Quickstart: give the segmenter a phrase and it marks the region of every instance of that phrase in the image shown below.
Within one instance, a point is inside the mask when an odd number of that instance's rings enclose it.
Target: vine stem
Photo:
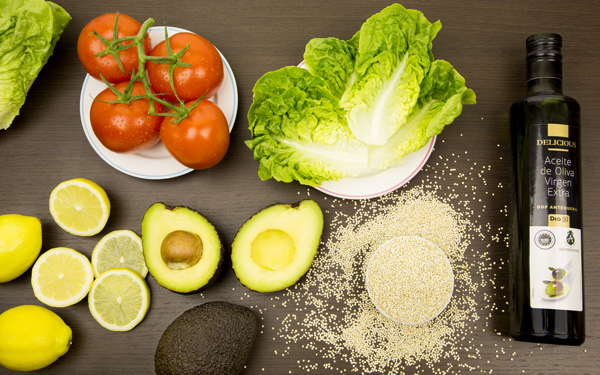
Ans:
[[[150,18],[143,23],[133,42],[137,45],[138,59],[138,71],[135,78],[137,79],[141,79],[148,97],[150,107],[149,114],[154,115],[160,115],[155,111],[154,104],[155,101],[172,110],[177,118],[183,119],[189,116],[189,111],[185,105],[176,106],[160,98],[152,93],[146,74],[146,62],[152,60],[145,53],[143,45],[144,39],[150,28],[155,25],[154,19]],[[171,63],[176,63],[176,61],[172,61]],[[160,114],[164,116],[169,114]]]
[[[179,99],[174,89],[174,84],[172,74],[174,67],[190,67],[191,65],[180,60],[190,46],[188,45],[177,54],[173,54],[169,44],[167,30],[165,25],[165,41],[167,44],[168,56],[147,56],[144,49],[144,40],[150,28],[156,24],[153,18],[149,18],[142,25],[136,36],[127,36],[116,39],[111,42],[101,39],[107,49],[99,53],[95,56],[101,56],[116,51],[116,52],[130,48],[135,45],[138,56],[138,68],[137,73],[132,74],[128,88],[122,93],[118,92],[101,74],[102,79],[113,92],[117,95],[118,99],[109,103],[120,103],[129,104],[134,100],[146,97],[149,102],[149,109],[148,114],[152,115],[168,117],[175,117],[171,120],[175,125],[189,116],[190,112],[202,99],[204,95],[199,98],[188,108],[183,101]],[[169,79],[175,95],[179,101],[179,105],[177,106],[160,98],[160,94],[153,94],[146,73],[146,62],[161,64],[166,64],[170,65],[170,70]],[[146,92],[146,96],[137,96],[133,97],[131,93],[133,84],[136,80],[141,80]],[[154,106],[154,102],[160,103],[167,108],[173,111],[169,113],[157,113]],[[129,45],[123,46],[121,42],[134,41]],[[115,31],[118,26],[118,13],[115,23]],[[118,62],[121,63],[117,56]]]

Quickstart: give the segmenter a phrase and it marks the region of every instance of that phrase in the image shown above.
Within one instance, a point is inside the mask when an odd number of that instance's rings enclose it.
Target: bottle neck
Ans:
[[[528,94],[545,92],[548,93],[562,93],[562,63],[559,61],[543,61],[532,61],[527,63],[527,88]]]
[[[538,93],[553,93],[562,94],[562,80],[557,78],[535,78],[527,81],[527,95]]]

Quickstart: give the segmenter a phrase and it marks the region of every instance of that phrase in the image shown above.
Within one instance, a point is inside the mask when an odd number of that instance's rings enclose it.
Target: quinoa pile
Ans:
[[[347,362],[356,371],[363,373],[379,373],[398,372],[419,362],[430,366],[446,358],[456,358],[458,354],[456,341],[467,327],[467,321],[478,319],[475,300],[471,297],[473,284],[464,254],[470,243],[468,218],[456,211],[448,200],[439,197],[434,190],[416,187],[401,193],[385,196],[359,208],[353,216],[347,217],[339,214],[331,225],[334,230],[325,244],[326,250],[320,253],[307,273],[305,282],[288,291],[288,297],[299,305],[307,305],[307,313],[303,317],[287,316],[279,333],[282,338],[319,352],[323,359],[329,359],[330,363],[321,363],[321,367],[334,369],[337,361]],[[446,254],[453,268],[455,279],[455,293],[447,308],[435,319],[419,325],[407,325],[392,321],[379,312],[370,300],[365,284],[367,262],[372,252],[389,240],[400,236],[418,236],[435,244]]]
[[[368,260],[366,276],[366,286],[369,296],[377,308],[387,317],[397,322],[408,324],[421,324],[434,318],[445,309],[450,300],[453,290],[453,272],[447,257],[435,244],[420,237],[412,236],[404,236],[395,238],[386,242],[374,252]]]

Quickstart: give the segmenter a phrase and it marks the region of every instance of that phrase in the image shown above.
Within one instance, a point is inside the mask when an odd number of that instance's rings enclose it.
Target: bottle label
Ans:
[[[529,126],[530,184],[531,209],[530,226],[530,302],[532,308],[579,311],[583,311],[582,274],[582,244],[580,215],[581,201],[579,185],[580,181],[579,170],[579,127],[562,124],[537,124]]]

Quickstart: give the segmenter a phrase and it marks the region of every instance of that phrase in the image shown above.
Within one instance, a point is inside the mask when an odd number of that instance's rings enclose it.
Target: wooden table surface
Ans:
[[[334,199],[314,189],[299,184],[260,180],[257,174],[258,164],[244,143],[250,137],[246,115],[252,100],[252,86],[264,73],[300,62],[306,42],[315,37],[350,38],[367,18],[392,3],[385,1],[315,1],[193,1],[128,1],[106,0],[99,2],[55,0],[73,16],[53,54],[32,87],[18,117],[8,130],[0,131],[0,214],[16,213],[41,218],[43,230],[43,251],[60,246],[70,247],[90,256],[96,241],[112,230],[129,229],[140,233],[141,216],[152,203],[159,202],[196,208],[216,226],[228,252],[237,230],[253,213],[276,202],[294,202],[309,197],[319,203],[325,212],[324,242],[332,231],[330,224],[337,212],[352,215],[356,207],[348,202],[332,205]],[[479,196],[486,208],[476,222],[488,228],[486,240],[473,241],[466,255],[488,253],[489,281],[477,291],[478,315],[467,332],[455,337],[456,342],[467,340],[478,349],[455,360],[444,359],[444,365],[406,365],[405,373],[434,373],[553,374],[597,374],[600,370],[600,254],[596,249],[600,238],[598,185],[600,181],[600,108],[598,101],[600,50],[600,2],[594,1],[405,1],[404,7],[421,10],[430,21],[441,20],[443,27],[434,42],[434,57],[450,61],[477,95],[477,105],[465,107],[461,116],[440,134],[430,161],[411,183],[390,194],[398,194],[435,176],[434,160],[456,163],[458,172],[468,173],[475,166],[485,166],[485,179],[475,178],[471,184],[490,193]],[[81,89],[85,74],[76,54],[77,37],[85,24],[96,16],[117,10],[142,22],[152,16],[158,25],[176,26],[201,34],[218,47],[231,66],[238,84],[239,108],[228,153],[217,167],[166,180],[143,180],[123,174],[104,162],[89,144],[82,129],[79,106]],[[509,339],[507,250],[508,222],[508,107],[524,93],[524,43],[527,36],[542,31],[558,32],[563,36],[564,93],[579,100],[582,110],[583,193],[587,339],[582,347],[551,346],[513,341]],[[147,278],[152,294],[152,303],[144,322],[128,333],[111,332],[98,325],[89,312],[86,299],[70,308],[53,308],[73,330],[73,345],[67,354],[38,373],[55,374],[153,374],[153,356],[160,334],[173,319],[187,309],[209,300],[222,300],[251,307],[264,325],[247,364],[246,374],[309,374],[305,359],[319,364],[319,353],[297,344],[280,354],[289,345],[277,335],[283,317],[294,313],[295,305],[282,303],[286,291],[264,294],[246,290],[236,278],[229,262],[217,283],[202,294],[186,296],[173,293],[159,286],[150,274]],[[98,235],[89,238],[70,235],[55,224],[48,210],[48,195],[62,181],[82,176],[105,188],[113,208],[106,228]],[[29,271],[16,280],[0,285],[0,312],[21,304],[41,304],[32,293]],[[350,373],[351,365],[340,360],[333,371],[317,365],[310,374]],[[458,177],[449,175],[440,184],[454,184]],[[1,374],[13,373],[0,367]]]

